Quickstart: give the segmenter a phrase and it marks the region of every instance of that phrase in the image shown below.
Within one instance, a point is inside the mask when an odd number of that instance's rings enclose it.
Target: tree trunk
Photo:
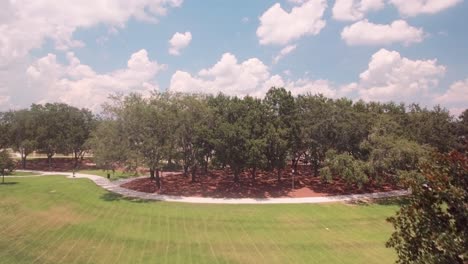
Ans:
[[[252,167],[251,176],[253,181],[255,181],[256,177],[257,169],[255,166],[253,169]]]
[[[294,175],[298,175],[298,169],[297,171],[298,166],[299,158],[296,158],[292,160],[292,166],[294,174]]]
[[[319,176],[319,163],[316,159],[313,163],[313,172],[315,177]]]
[[[188,177],[188,171],[189,167],[186,165],[185,164],[183,168],[184,172],[184,176],[187,177]]]
[[[239,171],[236,169],[233,170],[234,174],[234,182],[237,183],[239,182]]]
[[[48,164],[49,172],[51,170],[52,164],[52,158],[53,154],[47,154]]]
[[[2,184],[4,184],[5,173],[2,173]]]
[[[159,191],[161,188],[161,182],[159,169],[156,169],[156,186]]]
[[[196,180],[197,167],[198,166],[194,165],[191,170],[191,175],[192,179],[191,177],[191,181],[193,184]]]
[[[154,169],[150,169],[150,179],[154,180],[155,178],[155,170]]]
[[[278,168],[277,171],[277,179],[278,183],[281,182],[281,169]]]
[[[27,156],[25,155],[23,155],[22,158],[22,168],[25,169],[26,169]]]

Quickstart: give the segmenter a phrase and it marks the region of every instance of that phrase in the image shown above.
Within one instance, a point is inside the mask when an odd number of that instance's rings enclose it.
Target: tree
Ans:
[[[393,224],[395,230],[386,246],[395,248],[398,256],[398,263],[423,263],[462,264],[468,262],[468,159],[466,155],[456,152],[444,155],[434,154],[432,160],[421,167],[422,178],[408,178],[406,183],[413,193],[408,198],[408,203],[403,205],[394,217],[390,217],[388,221]]]
[[[88,143],[92,147],[94,161],[98,167],[115,172],[116,166],[123,164],[131,159],[132,153],[122,133],[118,123],[113,120],[102,120],[94,131],[93,131]]]
[[[114,97],[114,104],[106,106],[107,110],[115,119],[119,128],[119,132],[127,145],[129,150],[139,156],[150,170],[150,177],[156,181],[157,189],[161,188],[160,169],[162,158],[167,157],[168,139],[169,135],[173,132],[169,125],[169,115],[167,115],[167,95],[156,93],[145,99],[140,95],[134,93],[124,97]]]
[[[265,152],[267,144],[265,137],[265,129],[267,126],[267,109],[260,99],[256,99],[252,97],[248,96],[243,99],[247,109],[243,121],[247,134],[247,156],[248,154],[246,165],[250,170],[252,179],[255,180],[258,169],[264,169],[266,166],[266,159]]]
[[[1,150],[0,153],[0,173],[2,176],[2,185],[4,182],[4,177],[5,175],[10,173],[14,170],[15,166],[15,164],[8,151],[4,150]]]
[[[66,140],[65,138],[67,152],[72,153],[75,161],[74,167],[77,168],[80,159],[83,159],[84,155],[89,148],[87,144],[89,138],[96,125],[96,120],[92,112],[87,109],[80,109],[73,107],[67,107],[66,112],[64,117],[67,119],[66,126],[62,129],[64,129]]]
[[[9,136],[10,131],[9,124],[7,118],[7,114],[2,112],[0,112],[0,150],[3,149],[7,148],[10,143],[10,134]]]
[[[340,154],[333,150],[329,150],[326,154],[325,167],[321,169],[321,174],[323,181],[330,182],[333,176],[343,179],[347,186],[357,185],[360,190],[368,181],[368,177],[366,173],[366,166],[365,162],[355,158],[348,153],[344,153]]]
[[[223,95],[219,95],[217,99],[218,107],[224,107],[222,108],[216,108],[215,112],[217,125],[214,138],[215,154],[218,161],[229,166],[234,175],[234,182],[239,182],[239,176],[245,167],[249,158],[248,153],[248,132],[243,121],[245,120],[245,115],[247,111],[246,106],[241,99],[236,97],[232,98]]]
[[[210,137],[205,129],[208,127],[211,119],[211,113],[208,107],[206,99],[200,96],[194,96],[178,94],[174,96],[173,100],[175,100],[177,106],[174,110],[176,113],[177,123],[175,131],[177,142],[177,146],[179,146],[180,154],[183,164],[184,175],[187,176],[191,170],[192,181],[196,181],[196,173],[199,166],[207,166],[208,161],[207,160],[208,153],[205,152],[206,142],[209,141]]]
[[[52,157],[57,153],[67,153],[67,139],[71,136],[66,133],[72,125],[69,123],[73,120],[69,118],[69,113],[79,110],[66,104],[55,103],[51,104],[48,103],[44,105],[32,105],[30,110],[35,117],[35,125],[37,133],[37,145],[38,151],[47,155],[49,169],[51,169],[52,163]]]
[[[267,146],[265,155],[267,159],[269,169],[277,169],[277,180],[281,182],[281,172],[284,168],[286,164],[286,160],[288,152],[291,148],[291,142],[293,142],[293,131],[291,128],[296,119],[297,110],[294,98],[289,91],[283,88],[278,88],[272,87],[267,93],[264,100],[267,110],[268,126],[266,132],[266,142]]]
[[[457,148],[460,152],[464,153],[468,153],[468,109],[465,109],[459,117],[456,123],[456,132]]]
[[[26,168],[27,156],[33,152],[37,147],[37,121],[34,116],[32,112],[26,109],[15,111],[7,112],[5,116],[9,129],[9,141],[11,142],[11,146],[14,150],[19,152],[21,157],[23,170]]]

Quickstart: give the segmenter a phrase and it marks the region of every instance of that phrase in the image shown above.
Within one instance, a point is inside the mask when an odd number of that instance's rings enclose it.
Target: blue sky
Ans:
[[[468,2],[461,0],[350,0],[224,1],[164,0],[160,1],[140,0],[134,2],[99,0],[59,5],[44,0],[39,4],[31,0],[0,3],[0,22],[0,109],[27,107],[30,103],[60,101],[97,110],[109,93],[147,92],[154,89],[187,92],[219,92],[242,96],[248,94],[261,97],[270,85],[283,86],[295,93],[321,93],[331,97],[347,97],[366,100],[416,102],[429,106],[441,104],[456,114],[468,106],[468,15]],[[169,54],[170,40],[177,32],[184,34],[175,46],[179,55]],[[284,50],[288,50],[276,62],[274,58]],[[343,37],[346,26],[350,32]],[[130,66],[131,57],[135,63]]]

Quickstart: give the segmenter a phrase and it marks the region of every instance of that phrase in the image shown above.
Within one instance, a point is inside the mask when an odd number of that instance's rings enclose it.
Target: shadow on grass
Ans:
[[[19,183],[17,182],[3,182],[5,183],[0,183],[0,186],[5,185],[15,185]]]
[[[406,197],[391,197],[387,198],[367,199],[357,199],[346,202],[349,204],[359,206],[368,206],[374,204],[386,206],[401,206],[407,204],[408,204],[408,198]]]
[[[104,193],[106,194],[101,195],[100,199],[105,201],[107,202],[126,201],[134,203],[140,203],[159,202],[157,201],[144,200],[142,199],[129,197],[125,197],[119,194],[114,193],[110,192]]]

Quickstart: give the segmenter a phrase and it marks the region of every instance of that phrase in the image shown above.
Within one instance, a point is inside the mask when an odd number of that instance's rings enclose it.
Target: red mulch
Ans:
[[[322,183],[319,177],[314,177],[311,172],[310,167],[303,166],[295,177],[295,189],[292,191],[292,175],[289,170],[285,170],[282,175],[282,180],[279,184],[276,179],[276,173],[258,172],[255,181],[251,178],[250,174],[246,172],[241,175],[239,183],[234,183],[232,173],[228,170],[217,170],[211,171],[206,175],[197,175],[197,182],[192,182],[190,177],[185,177],[181,174],[169,175],[162,177],[162,189],[157,193],[166,195],[204,197],[225,198],[262,198],[285,197],[312,197],[379,192],[395,190],[399,188],[390,185],[378,186],[369,185],[360,190],[356,187],[346,188],[342,181],[336,180],[331,184]],[[154,181],[149,178],[140,178],[122,185],[122,187],[134,190],[150,193],[156,193],[157,191]]]
[[[74,158],[52,158],[52,165],[50,170],[47,158],[39,158],[35,159],[27,160],[26,165],[26,170],[59,171],[61,172],[66,171],[72,171],[74,167]],[[91,159],[83,159],[79,164],[78,169],[83,170],[96,169],[96,166]],[[23,169],[21,161],[18,161],[17,165],[17,169]]]

